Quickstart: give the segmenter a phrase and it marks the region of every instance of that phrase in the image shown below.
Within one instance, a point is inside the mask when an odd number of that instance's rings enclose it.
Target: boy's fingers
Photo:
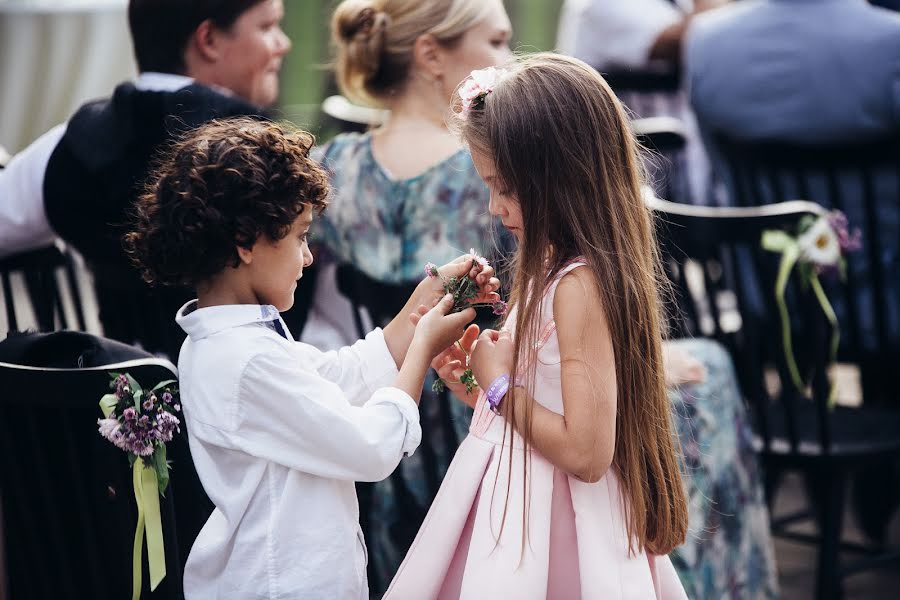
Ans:
[[[470,322],[476,318],[476,311],[472,308],[467,308],[459,312],[448,315],[446,318],[452,320],[461,329]],[[452,307],[452,297],[451,295],[450,307]]]
[[[447,315],[453,306],[453,298],[452,294],[447,293],[441,298],[437,300],[433,310],[439,311],[442,315]]]

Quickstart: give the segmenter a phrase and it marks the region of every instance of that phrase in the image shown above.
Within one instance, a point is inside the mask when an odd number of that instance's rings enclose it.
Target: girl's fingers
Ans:
[[[480,327],[476,324],[471,324],[465,331],[460,341],[460,344],[465,351],[471,351],[471,347],[478,338],[480,334]]]

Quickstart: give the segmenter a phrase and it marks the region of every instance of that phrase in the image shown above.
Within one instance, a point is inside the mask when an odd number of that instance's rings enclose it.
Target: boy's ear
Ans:
[[[206,19],[199,25],[190,38],[189,43],[193,45],[197,53],[204,59],[209,62],[214,62],[220,58],[220,54],[218,41],[218,37],[221,33],[220,29],[213,23],[211,19]]]
[[[420,70],[434,78],[438,78],[443,76],[445,68],[444,61],[444,54],[437,39],[433,35],[425,33],[421,35],[415,40],[413,48],[413,62]]]
[[[252,247],[249,248],[238,245],[237,244],[236,249],[239,258],[242,264],[248,265],[252,263],[253,253]]]

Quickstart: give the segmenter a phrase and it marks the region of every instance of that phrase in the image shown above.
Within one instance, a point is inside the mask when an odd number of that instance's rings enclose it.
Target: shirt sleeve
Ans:
[[[631,68],[641,68],[647,65],[651,48],[662,31],[685,18],[685,14],[676,6],[666,0],[596,0],[589,2],[576,2],[574,7],[564,11],[563,16],[570,24],[561,24],[559,46],[568,53],[598,68],[624,67]]]
[[[47,219],[44,205],[43,184],[45,173],[50,157],[66,131],[66,125],[62,124],[50,130],[21,152],[15,155],[5,169],[0,170],[0,257],[41,247],[51,244],[57,238]]]
[[[421,440],[418,407],[406,393],[396,388],[380,388],[361,406],[352,406],[339,386],[298,365],[282,350],[256,354],[245,367],[238,386],[238,399],[235,430],[228,432],[218,431],[219,441],[238,450],[293,469],[326,478],[359,481],[376,481],[386,478],[397,466],[401,458],[414,452]]]
[[[358,406],[365,404],[369,398],[377,389],[388,386],[398,376],[398,368],[385,342],[383,332],[380,328],[376,328],[363,339],[350,346],[319,354],[320,360],[316,365],[316,371],[325,379],[336,384],[347,397],[351,405]]]

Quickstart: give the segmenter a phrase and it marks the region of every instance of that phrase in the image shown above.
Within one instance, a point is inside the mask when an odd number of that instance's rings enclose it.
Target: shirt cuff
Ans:
[[[397,388],[391,387],[383,387],[375,392],[367,404],[373,405],[386,404],[393,404],[400,413],[406,425],[404,436],[401,448],[402,457],[411,456],[421,443],[422,433],[420,422],[420,415],[418,407],[411,397],[405,392]]]
[[[385,342],[382,328],[376,328],[365,336],[365,342],[359,345],[361,357],[366,367],[362,370],[362,377],[372,394],[377,390],[391,385],[399,373],[397,366]]]

